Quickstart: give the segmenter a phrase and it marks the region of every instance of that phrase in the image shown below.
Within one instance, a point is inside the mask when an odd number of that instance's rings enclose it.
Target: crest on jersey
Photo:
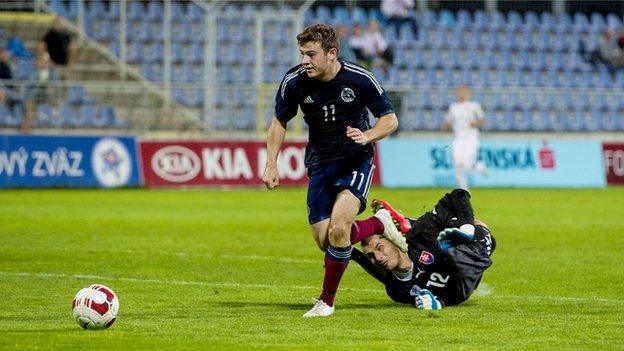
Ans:
[[[423,264],[428,265],[432,264],[434,261],[434,257],[430,252],[426,251],[423,250],[419,258],[419,262]]]
[[[355,98],[355,94],[353,90],[351,88],[347,87],[342,90],[341,95],[342,100],[346,102],[352,102]]]

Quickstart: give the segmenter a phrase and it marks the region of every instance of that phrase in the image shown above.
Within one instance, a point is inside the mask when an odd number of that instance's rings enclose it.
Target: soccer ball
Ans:
[[[112,325],[118,316],[119,306],[119,300],[113,290],[105,286],[97,284],[93,284],[80,290],[75,296],[72,302],[73,317],[78,324],[85,329],[96,330],[108,328]]]

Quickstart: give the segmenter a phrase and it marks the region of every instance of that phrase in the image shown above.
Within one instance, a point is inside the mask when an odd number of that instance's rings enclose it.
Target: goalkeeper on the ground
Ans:
[[[459,304],[466,300],[478,286],[484,271],[492,264],[491,257],[496,245],[494,238],[486,224],[475,219],[468,191],[457,189],[447,194],[435,205],[434,209],[415,219],[404,217],[383,200],[373,200],[373,209],[378,212],[385,209],[395,223],[396,235],[387,235],[390,226],[386,225],[384,236],[376,234],[361,239],[363,252],[354,249],[351,258],[360,264],[365,270],[383,283],[390,298],[398,302],[411,304],[420,309],[435,309]],[[397,241],[397,235],[402,239]],[[406,234],[400,237],[401,232]]]

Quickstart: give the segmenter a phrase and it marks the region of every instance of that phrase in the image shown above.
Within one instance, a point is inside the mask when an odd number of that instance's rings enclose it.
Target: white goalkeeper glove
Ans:
[[[416,292],[415,301],[415,307],[419,309],[426,310],[437,310],[442,308],[442,304],[436,297],[433,293],[426,289],[422,289]]]
[[[440,244],[441,249],[445,251],[452,247],[463,244],[467,244],[474,241],[474,226],[471,225],[465,225],[459,228],[447,228],[442,231],[440,231],[437,239]],[[469,226],[472,228],[467,228]]]

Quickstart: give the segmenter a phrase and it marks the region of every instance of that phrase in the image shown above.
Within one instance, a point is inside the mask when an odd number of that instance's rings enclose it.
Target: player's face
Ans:
[[[363,249],[364,254],[375,264],[387,270],[394,270],[398,267],[400,259],[399,249],[389,241],[379,235],[374,235],[369,240],[368,244]]]
[[[457,99],[461,102],[467,101],[469,99],[470,95],[470,89],[466,86],[462,86],[457,89]]]
[[[331,49],[325,54],[320,42],[308,42],[299,47],[302,58],[302,64],[306,71],[308,77],[316,79],[322,80],[330,73],[331,63],[335,61],[336,57],[336,49]]]

